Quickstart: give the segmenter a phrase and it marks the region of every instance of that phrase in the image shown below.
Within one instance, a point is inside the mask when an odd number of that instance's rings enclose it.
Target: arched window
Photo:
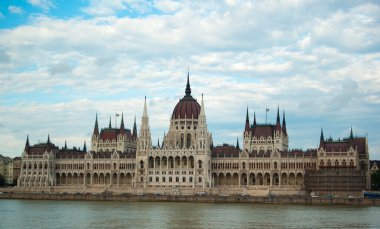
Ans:
[[[322,160],[320,160],[320,167],[324,167],[324,161]]]
[[[189,132],[187,135],[186,143],[186,147],[189,148],[191,145],[191,135]]]
[[[245,162],[243,162],[242,165],[242,169],[245,169]]]
[[[350,167],[354,167],[354,162],[351,158],[350,163]]]
[[[342,162],[342,166],[345,167],[346,167],[346,161],[344,159]]]
[[[277,169],[277,162],[274,162],[274,169]]]
[[[201,170],[202,166],[202,161],[200,159],[198,162],[198,168],[200,168]]]
[[[184,146],[184,136],[185,135],[181,134],[181,141],[180,148],[183,148]]]
[[[331,167],[331,163],[330,158],[327,163],[327,167]]]
[[[140,164],[140,169],[143,169],[144,167],[144,163],[141,159]]]
[[[339,167],[339,162],[336,158],[335,163],[335,167]]]

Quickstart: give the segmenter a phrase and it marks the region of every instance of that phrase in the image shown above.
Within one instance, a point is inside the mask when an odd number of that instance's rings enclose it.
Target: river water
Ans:
[[[189,203],[157,202],[122,202],[100,201],[65,201],[13,200],[0,200],[0,228],[380,228],[380,207],[372,206],[309,205],[261,204],[235,204],[213,203]]]

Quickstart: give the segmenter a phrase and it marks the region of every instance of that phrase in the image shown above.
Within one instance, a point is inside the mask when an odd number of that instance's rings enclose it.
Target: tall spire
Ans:
[[[137,138],[137,128],[136,121],[136,117],[135,115],[134,121],[133,130],[132,134],[135,139]]]
[[[186,96],[191,96],[191,91],[189,79],[189,69],[188,71],[187,78],[186,91],[185,89]]]
[[[144,104],[143,117],[148,117],[147,110],[146,100],[146,96],[145,95]]]
[[[279,116],[279,107],[278,105],[277,113],[276,128],[277,131],[281,131],[280,114]]]
[[[249,129],[249,116],[248,107],[247,105],[246,119],[245,127],[245,131],[248,131]]]
[[[85,152],[87,152],[86,141],[84,141],[83,150]]]
[[[165,132],[164,132],[162,140],[162,144],[161,147],[163,148],[165,145]]]
[[[239,144],[239,139],[237,138],[236,148],[239,149],[240,149]]]
[[[256,117],[255,112],[254,110],[254,120],[253,125],[256,126],[257,125],[256,121]]]
[[[324,141],[323,127],[322,129],[321,127],[320,143],[321,145]]]
[[[204,99],[203,101],[203,92],[202,94],[201,105],[201,109],[200,114],[201,116],[205,116]]]
[[[48,133],[48,136],[47,143],[50,144],[50,137]]]
[[[160,142],[158,137],[157,147],[160,148]]]
[[[120,128],[120,133],[123,134],[125,133],[124,123],[123,118],[123,112],[122,114]]]
[[[64,149],[67,149],[67,143],[65,139],[65,142]]]
[[[99,135],[98,122],[97,115],[96,113],[96,118],[94,128],[93,135]]]
[[[152,146],[150,129],[149,126],[149,120],[147,110],[146,95],[145,97],[144,104],[144,108],[143,115],[141,120],[140,133],[138,139],[138,150],[147,150]],[[141,151],[141,153],[144,153],[144,151]]]
[[[282,130],[283,134],[287,135],[286,123],[285,116],[285,111],[283,111],[283,115],[282,126]]]
[[[109,128],[112,128],[111,123],[111,115],[110,117],[109,124]]]
[[[353,139],[354,138],[353,133],[352,127],[351,125],[350,138],[351,139]]]
[[[27,137],[25,147],[25,151],[27,151],[29,147],[29,137],[27,134]]]

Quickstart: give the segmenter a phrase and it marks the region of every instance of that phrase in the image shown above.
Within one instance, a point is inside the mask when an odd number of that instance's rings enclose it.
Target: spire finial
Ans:
[[[146,99],[146,95],[145,97],[144,104],[143,117],[147,117],[148,116],[147,111],[147,106]]]
[[[124,128],[123,114],[123,113],[122,111],[121,124],[120,123],[121,127],[119,128]]]
[[[255,112],[254,110],[254,120],[253,125],[256,126],[257,125],[256,121],[256,117]]]
[[[324,138],[323,129],[322,127],[321,129],[320,142],[324,142]]]
[[[188,70],[187,80],[186,89],[185,90],[186,96],[191,96],[191,91],[189,79],[189,72]]]
[[[285,135],[287,135],[286,124],[285,115],[285,111],[283,111],[283,117],[282,126],[282,130]]]
[[[109,128],[112,128],[111,123],[111,115],[110,117],[109,124]]]
[[[29,137],[27,133],[27,138],[25,146],[25,149],[26,151],[29,147]]]
[[[245,130],[248,131],[250,126],[249,122],[249,118],[248,107],[247,105],[246,117]]]
[[[350,138],[351,139],[352,139],[354,138],[353,134],[353,130],[351,125]]]
[[[47,143],[50,144],[50,135],[48,133],[48,136]]]
[[[98,123],[97,112],[96,114],[96,118],[94,128],[93,135],[99,135]]]
[[[86,143],[86,141],[84,141],[83,150],[85,152],[87,152]]]
[[[240,149],[239,144],[239,139],[237,138],[236,148],[239,149]]]
[[[65,144],[64,149],[67,149],[67,141],[65,139]]]

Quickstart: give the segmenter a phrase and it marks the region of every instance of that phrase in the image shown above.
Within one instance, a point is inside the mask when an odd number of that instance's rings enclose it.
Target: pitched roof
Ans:
[[[221,145],[223,146],[217,146],[213,148],[211,156],[214,157],[239,157],[239,154],[240,150],[234,146],[226,144]]]
[[[112,128],[105,128],[101,130],[100,135],[100,139],[104,141],[109,140],[109,141],[116,140],[117,140],[117,137],[119,134],[126,134],[127,138],[132,139],[132,137],[130,129],[124,129],[123,133],[121,133],[121,131],[120,129]]]
[[[259,138],[264,137],[264,138],[271,137],[273,138],[274,136],[274,131],[276,127],[275,125],[267,124],[260,124],[256,125],[251,128],[250,129],[251,132],[253,137]]]

